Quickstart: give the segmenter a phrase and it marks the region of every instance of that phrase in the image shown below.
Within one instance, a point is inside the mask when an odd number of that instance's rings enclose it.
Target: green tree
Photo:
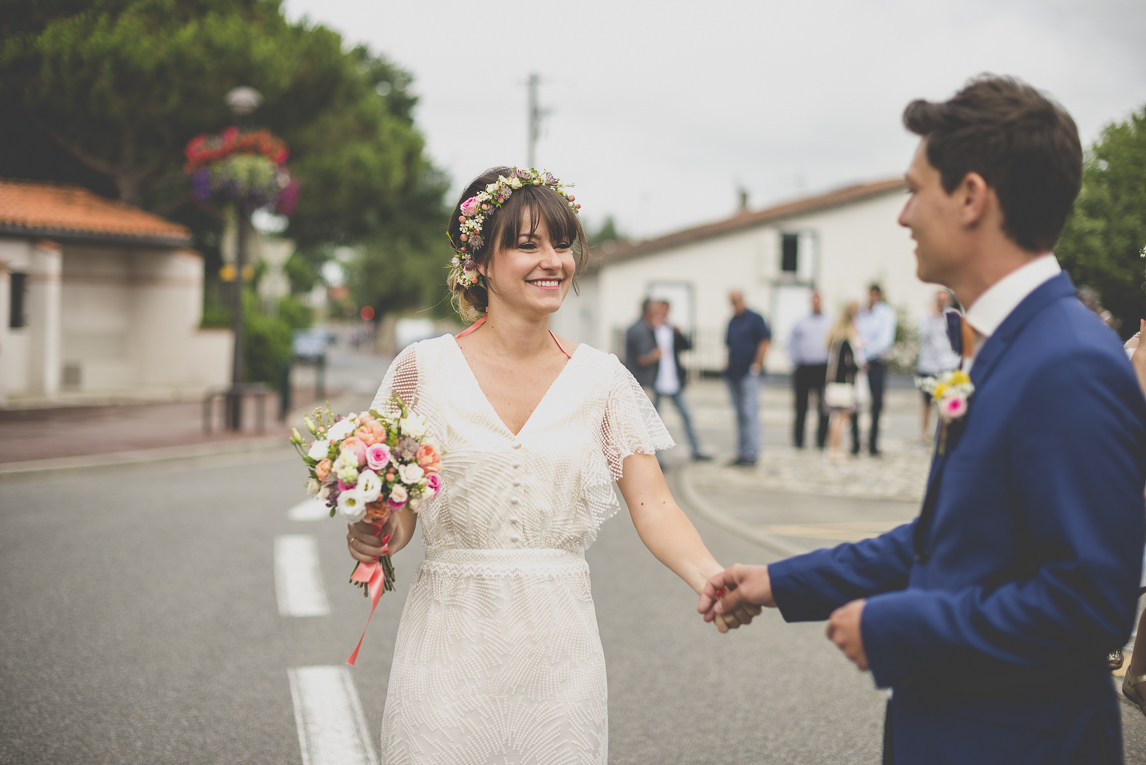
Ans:
[[[1104,306],[1120,323],[1119,329],[1124,338],[1136,332],[1141,318],[1146,318],[1143,254],[1146,250],[1146,111],[1146,106],[1124,122],[1109,124],[1087,155],[1081,192],[1055,251],[1076,284],[1091,286],[1099,292]]]
[[[449,183],[426,158],[423,138],[413,123],[409,73],[361,46],[344,52],[341,36],[321,26],[287,22],[275,0],[0,0],[0,102],[16,106],[0,110],[0,176],[78,183],[190,225],[213,278],[219,264],[218,245],[222,222],[212,210],[192,202],[182,166],[185,143],[198,133],[219,131],[233,120],[223,98],[229,90],[242,84],[257,88],[266,100],[250,121],[285,138],[291,149],[290,169],[300,183],[299,203],[285,234],[296,241],[307,262],[291,272],[303,284],[336,246],[353,246],[395,235],[391,228],[440,230],[444,214],[440,197]],[[386,283],[387,290],[423,295],[422,284]],[[402,257],[437,259],[438,254],[405,247]],[[418,271],[416,266],[398,269],[399,274]],[[386,303],[377,295],[363,302]],[[424,233],[406,239],[429,240]]]
[[[626,240],[626,236],[618,231],[615,221],[612,215],[608,215],[597,230],[591,231],[587,231],[587,239],[590,248],[595,248],[606,242],[612,241],[614,242]]]

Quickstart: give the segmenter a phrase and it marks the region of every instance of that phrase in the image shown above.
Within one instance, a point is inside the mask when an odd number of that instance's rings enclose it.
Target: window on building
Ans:
[[[20,328],[26,325],[25,311],[26,301],[27,273],[10,272],[10,295],[9,304],[10,308],[9,323],[9,328]]]
[[[794,274],[798,272],[799,258],[799,235],[786,233],[782,235],[781,260],[781,272]]]

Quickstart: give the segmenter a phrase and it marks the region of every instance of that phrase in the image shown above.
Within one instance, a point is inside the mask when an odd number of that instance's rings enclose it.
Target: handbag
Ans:
[[[847,383],[831,382],[825,385],[824,396],[825,405],[830,408],[837,409],[851,409],[855,407],[856,403],[856,389],[855,385]]]
[[[854,409],[857,402],[856,385],[852,383],[826,382],[824,392],[824,403],[826,407],[833,409]],[[833,343],[829,365],[830,372],[829,379],[835,378],[838,372],[839,356],[839,347]]]

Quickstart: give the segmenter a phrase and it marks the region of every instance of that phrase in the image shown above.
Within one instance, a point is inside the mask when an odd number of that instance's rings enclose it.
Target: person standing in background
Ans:
[[[642,317],[627,329],[626,336],[624,364],[640,385],[650,394],[656,378],[661,352],[657,345],[654,333],[654,322],[657,309],[656,304],[650,297],[642,302]]]
[[[869,289],[869,303],[856,318],[856,328],[863,343],[864,353],[867,362],[864,368],[867,374],[871,397],[871,422],[868,438],[868,448],[871,456],[881,456],[878,446],[879,425],[886,379],[886,368],[885,359],[895,340],[897,320],[895,309],[883,300],[883,294],[880,285],[873,283]],[[860,448],[858,417],[852,417],[852,454],[858,453]]]
[[[916,370],[918,377],[932,377],[957,368],[960,360],[959,355],[953,350],[948,333],[947,310],[951,303],[950,293],[945,289],[941,289],[936,292],[935,302],[932,308],[921,320],[919,326],[919,339],[920,347]],[[925,391],[921,391],[922,401],[920,442],[925,445],[930,443],[931,436],[929,423],[933,404],[931,395]]]
[[[795,419],[793,437],[794,446],[799,450],[804,447],[806,418],[810,395],[814,389],[818,415],[816,437],[817,448],[824,449],[828,427],[828,418],[823,399],[827,371],[828,353],[827,338],[831,323],[830,317],[822,313],[821,297],[814,291],[811,296],[812,313],[799,320],[792,329],[788,344],[790,359],[793,366],[793,381],[795,392]]]
[[[692,423],[689,409],[683,395],[683,389],[687,380],[686,370],[680,360],[680,353],[692,348],[692,341],[674,325],[670,325],[667,320],[671,309],[669,301],[656,301],[652,314],[655,340],[660,353],[653,389],[653,406],[659,411],[662,397],[667,397],[672,401],[681,418],[683,427],[691,449],[691,456],[694,461],[712,460],[712,456],[702,449]]]
[[[737,457],[729,464],[735,466],[754,466],[759,454],[761,436],[758,415],[760,380],[763,374],[763,364],[771,339],[771,332],[762,316],[746,307],[742,292],[735,290],[728,294],[734,314],[728,325],[726,336],[726,344],[728,348],[728,361],[725,376],[736,415],[737,429]]]

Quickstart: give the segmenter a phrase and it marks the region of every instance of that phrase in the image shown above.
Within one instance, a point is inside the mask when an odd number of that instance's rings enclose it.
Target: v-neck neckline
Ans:
[[[458,359],[467,372],[472,383],[478,394],[501,429],[511,437],[515,439],[520,437],[530,425],[537,413],[543,406],[553,390],[577,357],[585,343],[578,344],[577,348],[569,356],[558,375],[552,380],[549,386],[519,430],[515,434],[506,424],[482,388],[473,370],[465,356],[455,336],[449,335],[453,347],[456,351]]]

